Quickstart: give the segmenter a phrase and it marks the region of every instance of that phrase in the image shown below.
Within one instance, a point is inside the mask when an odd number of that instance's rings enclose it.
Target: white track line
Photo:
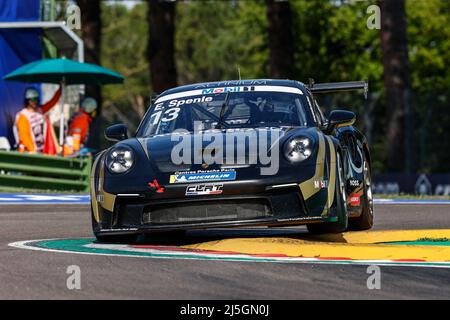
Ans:
[[[147,249],[144,251],[155,255],[153,256],[145,256],[122,254],[105,253],[85,252],[42,248],[29,245],[35,242],[46,241],[69,240],[67,239],[42,239],[40,240],[29,240],[10,243],[8,246],[16,248],[38,251],[59,253],[80,254],[85,255],[123,257],[132,258],[146,258],[169,259],[210,260],[220,261],[221,258],[226,258],[226,261],[245,262],[262,262],[285,263],[315,264],[354,265],[373,265],[395,267],[410,267],[433,268],[450,268],[450,263],[446,265],[437,265],[432,263],[446,263],[444,262],[424,262],[420,264],[387,260],[323,260],[315,258],[301,258],[257,257],[243,254],[235,255],[228,255],[188,252],[188,253]],[[97,249],[101,248],[110,249],[111,245],[97,245]],[[127,251],[133,252],[130,247]],[[119,250],[124,250],[120,245]],[[163,256],[168,254],[172,256]]]

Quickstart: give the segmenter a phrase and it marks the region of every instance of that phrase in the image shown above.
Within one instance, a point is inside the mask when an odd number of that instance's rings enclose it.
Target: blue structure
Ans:
[[[30,62],[42,59],[43,54],[40,29],[0,29],[0,136],[6,136],[10,141],[11,145],[14,145],[14,140],[12,132],[12,127],[16,113],[23,108],[23,96],[25,88],[31,85],[17,82],[4,81],[2,77],[21,66]],[[40,0],[8,0],[6,1],[0,1],[0,22],[40,21]]]

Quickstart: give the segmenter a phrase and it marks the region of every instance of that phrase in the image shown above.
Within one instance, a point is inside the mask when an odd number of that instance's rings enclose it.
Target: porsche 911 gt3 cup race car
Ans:
[[[108,128],[104,134],[108,139],[117,143],[97,156],[94,162],[91,175],[91,206],[93,230],[98,240],[107,242],[132,241],[140,234],[152,232],[242,226],[288,226],[305,224],[311,233],[341,232],[350,229],[357,230],[370,229],[373,224],[373,203],[371,187],[371,161],[369,147],[365,138],[353,125],[357,116],[351,111],[334,110],[325,118],[314,96],[319,93],[353,90],[367,90],[366,82],[350,82],[306,85],[298,81],[261,79],[203,83],[178,87],[162,92],[151,105],[133,137],[128,137],[127,129],[122,123]]]

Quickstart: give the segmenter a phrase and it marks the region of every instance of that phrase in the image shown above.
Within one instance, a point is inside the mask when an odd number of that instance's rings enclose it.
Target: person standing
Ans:
[[[14,129],[14,134],[16,139],[17,149],[19,152],[42,153],[44,145],[44,132],[45,116],[42,114],[49,111],[58,101],[61,95],[61,88],[59,88],[52,99],[44,105],[39,106],[39,93],[37,89],[33,87],[30,87],[25,90],[24,107],[21,111],[16,114]]]
[[[97,103],[95,99],[87,97],[82,101],[80,108],[78,112],[74,114],[69,122],[69,136],[73,137],[75,142],[75,146],[74,151],[78,151],[82,147],[85,145],[89,135],[90,124],[92,120],[96,115]]]

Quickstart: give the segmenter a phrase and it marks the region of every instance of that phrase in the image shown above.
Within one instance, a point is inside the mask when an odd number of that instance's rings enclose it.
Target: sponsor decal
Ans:
[[[356,194],[351,194],[349,200],[350,198],[350,205],[353,206],[360,206],[360,195]]]
[[[154,178],[153,182],[149,182],[148,184],[149,186],[152,190],[156,190],[157,193],[163,193],[165,192],[165,188],[159,185],[158,181],[155,179]]]
[[[214,88],[204,89],[202,90],[202,94],[214,94],[230,92],[252,91],[256,90],[254,86],[251,87],[228,87]]]
[[[225,171],[223,172],[217,172],[195,173],[189,173],[175,174],[170,176],[170,184],[183,183],[201,182],[212,181],[228,181],[236,179],[236,171]]]
[[[186,192],[185,195],[187,196],[202,195],[215,195],[222,194],[223,190],[223,184],[200,184],[198,185],[191,185],[186,188]]]
[[[328,184],[328,180],[315,180],[314,183],[314,188],[317,189],[323,189],[327,188],[329,183]]]
[[[351,187],[358,187],[360,184],[361,183],[357,180],[350,180],[349,183]]]
[[[208,88],[192,90],[184,91],[176,93],[164,95],[158,98],[155,103],[158,104],[166,101],[183,98],[189,99],[195,96],[205,95],[212,94],[217,94],[229,92],[250,92],[254,91],[263,92],[269,92],[292,93],[302,95],[304,94],[300,89],[295,87],[281,86],[257,85],[255,86],[237,86],[235,87],[229,86],[213,88]]]
[[[201,88],[219,87],[222,86],[247,86],[262,85],[266,85],[268,81],[264,80],[229,80],[231,81],[216,82],[206,83],[202,83],[195,86],[196,89]]]

